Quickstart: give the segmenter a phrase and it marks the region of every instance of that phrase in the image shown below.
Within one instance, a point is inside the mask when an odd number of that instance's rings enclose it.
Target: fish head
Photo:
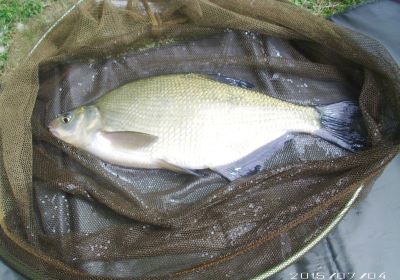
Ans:
[[[83,106],[66,113],[60,115],[49,124],[48,127],[49,131],[56,137],[61,140],[67,143],[77,147],[84,147],[90,143],[95,133],[101,129],[101,117],[98,108],[92,105],[93,106]]]

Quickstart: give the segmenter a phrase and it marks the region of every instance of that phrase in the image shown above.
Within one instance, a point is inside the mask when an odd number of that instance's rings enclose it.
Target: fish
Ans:
[[[217,81],[201,74],[172,74],[141,79],[128,83],[105,94],[93,102],[65,113],[51,121],[47,128],[57,138],[77,148],[90,153],[106,162],[128,168],[163,169],[195,175],[199,175],[195,170],[210,169],[216,171],[229,180],[234,180],[250,172],[256,166],[254,158],[260,161],[260,155],[266,155],[286,141],[291,133],[307,133],[322,137],[346,149],[353,150],[361,146],[362,138],[352,127],[354,117],[359,110],[353,101],[345,101],[320,107],[298,105],[278,99],[252,89]]]

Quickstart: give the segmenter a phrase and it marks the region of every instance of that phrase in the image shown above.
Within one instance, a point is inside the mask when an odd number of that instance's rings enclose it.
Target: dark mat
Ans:
[[[277,280],[302,279],[330,279],[334,280],[343,279],[400,279],[400,268],[398,260],[400,256],[400,208],[400,190],[399,186],[400,178],[400,156],[397,156],[375,183],[367,197],[359,204],[351,210],[338,226],[326,238],[299,260],[270,279]],[[349,10],[344,13],[333,16],[331,20],[338,24],[373,37],[385,45],[397,62],[400,63],[400,0],[382,0],[362,5]]]
[[[335,15],[330,19],[336,23],[368,35],[376,39],[385,45],[396,61],[400,64],[400,0],[380,0],[382,1],[377,1],[354,8],[342,14]]]

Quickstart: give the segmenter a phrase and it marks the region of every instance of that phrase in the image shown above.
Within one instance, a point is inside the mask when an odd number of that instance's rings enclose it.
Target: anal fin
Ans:
[[[288,133],[261,147],[239,160],[229,164],[221,166],[209,168],[231,181],[235,180],[242,177],[252,175],[260,171],[265,164],[276,152],[280,150],[284,147],[285,143],[294,138],[294,134]]]

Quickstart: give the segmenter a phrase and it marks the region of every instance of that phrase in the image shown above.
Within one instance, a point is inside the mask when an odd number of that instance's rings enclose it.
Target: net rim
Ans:
[[[347,213],[352,207],[357,200],[365,185],[361,184],[343,208],[334,219],[320,234],[313,239],[302,248],[290,257],[285,261],[266,271],[258,276],[251,279],[252,280],[261,280],[266,279],[281,271],[298,260],[314,247],[334,229],[344,217]]]
[[[356,190],[343,208],[335,217],[332,222],[327,225],[321,232],[321,233],[314,238],[295,253],[284,261],[269,269],[257,276],[249,279],[250,280],[261,280],[266,279],[276,274],[295,262],[303,256],[316,245],[332,231],[339,223],[356,202],[365,186],[363,182]],[[71,13],[80,5],[87,0],[78,0],[69,8],[47,29],[43,35],[39,38],[26,56],[26,59],[29,59],[40,45],[55,28]]]

